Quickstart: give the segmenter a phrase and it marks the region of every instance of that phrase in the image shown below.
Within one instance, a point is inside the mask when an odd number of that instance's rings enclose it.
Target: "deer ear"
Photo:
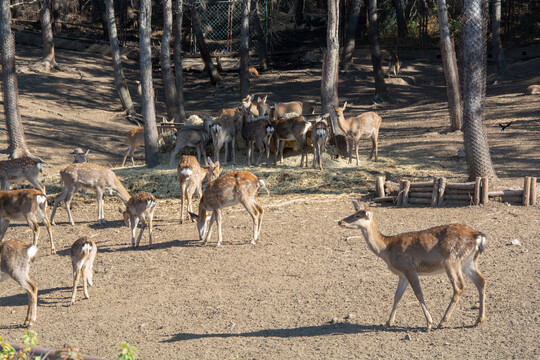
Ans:
[[[265,103],[266,103],[267,99],[267,94],[262,101]]]
[[[207,161],[210,165],[211,166],[215,165],[214,164],[210,157],[207,157]]]
[[[358,211],[362,209],[359,203],[354,200],[352,201],[355,211]]]
[[[193,213],[188,211],[188,213],[191,218],[192,219],[196,221],[199,219],[198,215],[197,215]]]
[[[347,104],[347,102],[345,102],[343,107],[342,111],[345,111]]]

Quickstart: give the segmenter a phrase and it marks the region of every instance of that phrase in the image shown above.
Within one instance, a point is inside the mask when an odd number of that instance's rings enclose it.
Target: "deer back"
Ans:
[[[0,243],[0,282],[4,278],[3,274],[7,274],[15,279],[19,279],[28,274],[29,264],[36,254],[38,250],[36,246],[13,240],[6,240]]]
[[[43,162],[39,159],[35,159],[30,157],[21,157],[23,158],[12,159],[8,160],[0,161],[0,172],[3,172],[9,180],[15,180],[25,178],[25,177],[30,178],[37,177],[42,170],[43,166]]]
[[[126,212],[134,216],[139,216],[144,213],[153,208],[157,205],[157,201],[155,197],[151,194],[147,192],[139,192],[130,198],[126,205]]]
[[[97,247],[94,241],[89,238],[85,236],[78,239],[73,243],[69,253],[73,263],[76,263],[88,258],[92,252],[97,252]]]
[[[40,212],[42,207],[46,207],[46,196],[41,191],[33,189],[21,189],[17,190],[0,191],[0,217],[11,220],[21,220],[25,218],[24,214]]]
[[[131,129],[125,134],[127,143],[133,143],[131,144],[138,143],[144,143],[144,127],[139,127]]]
[[[277,114],[278,118],[279,116],[283,116],[288,113],[291,113],[302,114],[303,105],[302,102],[296,101],[290,101],[292,102],[288,102],[278,103],[276,107]]]
[[[261,185],[258,177],[247,171],[233,171],[222,176],[208,184],[204,192],[199,206],[201,210],[210,211],[222,207],[231,206],[238,203],[242,199],[255,198]]]

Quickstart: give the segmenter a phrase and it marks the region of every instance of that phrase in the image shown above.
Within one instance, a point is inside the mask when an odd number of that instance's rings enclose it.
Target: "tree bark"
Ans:
[[[295,24],[298,26],[302,25],[303,21],[304,5],[304,0],[296,0],[295,3],[294,11],[295,15]]]
[[[496,62],[497,66],[497,77],[504,77],[507,72],[507,65],[504,54],[500,35],[501,13],[501,0],[493,0],[492,5],[492,46],[493,56]]]
[[[62,23],[60,9],[60,5],[59,0],[51,0],[52,2],[52,20],[54,32],[54,34],[58,35],[61,33],[62,29]]]
[[[344,43],[344,48],[342,58],[342,69],[350,69],[353,64],[353,55],[355,47],[356,34],[357,28],[362,2],[361,0],[352,0],[351,4],[350,15],[348,21],[347,27],[347,31]]]
[[[42,32],[43,52],[43,56],[40,64],[41,70],[47,72],[53,69],[57,69],[58,66],[55,60],[55,53],[53,37],[52,24],[52,20],[50,8],[50,4],[49,0],[40,0],[40,20]]]
[[[163,0],[163,33],[161,47],[161,64],[164,93],[164,97],[167,110],[168,118],[171,119],[179,120],[178,109],[179,108],[175,80],[173,73],[170,55],[170,46],[173,20],[172,11],[172,0]]]
[[[261,23],[259,16],[259,5],[256,0],[252,0],[251,4],[252,16],[251,20],[254,25],[256,31],[257,43],[257,54],[259,67],[262,71],[266,71],[268,68],[268,58],[264,32],[262,28]]]
[[[184,82],[183,77],[182,52],[182,33],[183,11],[183,0],[174,0],[174,7],[173,11],[175,16],[174,27],[174,56],[176,92],[178,107],[178,122],[184,122],[187,117],[185,112],[183,87]]]
[[[0,44],[2,71],[2,83],[4,106],[9,145],[8,150],[12,159],[31,155],[26,145],[23,128],[18,105],[18,87],[15,62],[15,46],[14,39],[11,32],[10,0],[2,0],[0,6]]]
[[[123,72],[123,68],[121,60],[116,25],[113,0],[106,0],[106,12],[108,29],[113,65],[114,74],[116,86],[122,106],[128,116],[133,116],[136,114],[133,102],[131,98],[125,77]]]
[[[200,20],[199,13],[193,1],[191,10],[192,14],[192,25],[195,35],[197,43],[197,46],[201,54],[201,56],[205,64],[205,68],[209,77],[210,81],[212,85],[219,85],[222,81],[221,77],[213,63],[210,53],[205,41]]]
[[[377,0],[369,0],[369,38],[373,70],[373,74],[375,82],[375,100],[379,100],[385,98],[387,93],[387,90],[382,69],[382,57],[380,51],[378,36],[377,4]]]
[[[398,37],[403,39],[407,37],[408,35],[407,23],[406,21],[404,9],[403,0],[393,0],[394,5],[396,12],[396,18],[398,29]]]
[[[446,90],[447,94],[451,127],[454,131],[460,130],[462,126],[462,109],[460,87],[459,77],[457,67],[457,63],[454,44],[453,40],[450,36],[448,21],[448,15],[447,11],[446,0],[437,0],[439,25],[441,40],[440,39],[441,55],[446,85]]]
[[[140,7],[139,33],[140,49],[140,63],[141,79],[142,101],[142,112],[144,124],[145,151],[147,168],[151,168],[159,165],[159,159],[158,138],[155,114],[152,78],[151,45],[151,0],[140,0]]]
[[[103,39],[107,39],[109,37],[108,34],[108,27],[107,22],[106,11],[105,0],[93,0],[94,5],[98,13],[100,21],[101,21],[103,29]]]
[[[240,60],[240,89],[241,97],[244,98],[248,95],[250,83],[249,78],[249,20],[251,0],[243,0],[243,9],[241,28]]]

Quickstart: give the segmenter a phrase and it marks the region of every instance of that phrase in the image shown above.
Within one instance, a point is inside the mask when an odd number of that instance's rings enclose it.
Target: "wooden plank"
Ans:
[[[396,200],[396,196],[385,196],[383,197],[378,197],[373,200],[373,201],[377,203],[388,202],[394,202]]]
[[[402,206],[407,206],[408,204],[409,194],[411,182],[407,180],[404,182],[403,197]]]
[[[483,177],[481,180],[481,203],[485,205],[486,204],[489,202],[489,180],[487,177]]]
[[[440,206],[442,206],[444,201],[445,196],[446,184],[447,186],[446,178],[443,177],[439,179],[439,185],[438,200],[437,204]]]
[[[481,177],[476,177],[475,187],[474,194],[474,203],[475,205],[479,205],[480,201],[481,181]]]
[[[530,202],[530,191],[531,181],[531,177],[525,177],[524,180],[524,185],[522,199],[522,203],[524,206],[528,206]]]
[[[384,182],[384,177],[380,176],[376,178],[376,190],[377,196],[378,198],[382,198],[385,197]]]
[[[536,177],[532,177],[531,179],[530,194],[530,205],[536,205],[537,201],[536,202],[537,192],[537,179]]]
[[[493,197],[510,196],[523,196],[523,190],[504,190],[500,191],[493,191],[488,193],[489,197]]]
[[[421,192],[411,191],[409,194],[409,198],[424,198],[431,199],[432,195],[432,192]]]
[[[475,185],[475,183],[449,183],[445,186],[450,190],[465,190],[474,191]]]
[[[451,200],[462,200],[466,201],[471,202],[473,201],[473,197],[471,195],[461,194],[447,194],[445,197],[446,199]]]
[[[420,182],[418,183],[411,183],[411,189],[414,189],[422,187],[429,187],[431,189],[433,185],[433,182]]]
[[[433,188],[431,201],[431,205],[432,207],[437,205],[438,193],[438,185],[439,183],[438,178],[434,178],[433,183]]]
[[[416,204],[427,205],[431,204],[431,200],[430,199],[414,198],[409,198],[408,200],[409,204]]]

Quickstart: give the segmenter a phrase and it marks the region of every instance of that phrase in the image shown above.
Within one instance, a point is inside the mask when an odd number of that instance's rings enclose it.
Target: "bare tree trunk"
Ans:
[[[105,0],[93,0],[94,5],[98,13],[100,21],[101,21],[103,28],[103,38],[106,39],[109,37],[108,34],[108,27],[107,22]]]
[[[59,0],[51,0],[52,4],[52,13],[53,11],[52,21],[54,30],[54,34],[58,35],[61,33],[62,29],[62,23],[60,11],[60,5]]]
[[[398,27],[398,37],[401,38],[406,38],[408,35],[408,31],[407,26],[404,9],[403,0],[393,0],[394,6],[396,10],[396,19]]]
[[[262,28],[261,23],[259,16],[259,5],[256,0],[252,0],[251,4],[252,16],[251,20],[254,25],[256,31],[257,41],[258,42],[257,47],[257,55],[258,59],[259,67],[262,71],[266,71],[268,68],[268,62],[266,44],[265,39],[265,35]]]
[[[193,1],[192,1],[191,5],[192,25],[195,35],[198,47],[202,58],[205,64],[205,68],[208,74],[210,81],[212,85],[219,85],[222,81],[221,77],[213,63],[210,53],[205,41],[200,20],[199,13]]]
[[[353,64],[353,55],[355,47],[356,34],[357,28],[362,2],[362,0],[352,0],[351,5],[350,14],[347,26],[347,31],[344,43],[344,48],[342,58],[342,69],[350,69]]]
[[[139,33],[140,49],[140,61],[142,100],[142,112],[144,123],[145,151],[147,168],[151,168],[159,165],[159,158],[158,139],[154,103],[152,76],[151,49],[151,0],[140,0],[140,7]]]
[[[240,56],[240,89],[241,97],[244,98],[248,95],[250,82],[249,77],[249,20],[251,0],[243,0],[243,12],[242,16],[241,33]]]
[[[491,159],[487,137],[484,125],[485,115],[484,109],[485,98],[486,64],[485,19],[482,0],[464,0],[462,21],[463,37],[463,67],[464,71],[463,108],[463,132],[469,179],[480,177],[496,178],[496,176]]]
[[[177,121],[184,122],[187,117],[185,112],[183,87],[184,82],[183,77],[182,52],[182,32],[183,10],[183,0],[174,0],[174,7],[175,21],[173,22],[174,26],[174,58],[176,91],[178,106],[178,117]]]
[[[501,0],[493,0],[492,5],[492,45],[493,55],[496,61],[497,67],[497,77],[504,77],[507,72],[507,64],[505,58],[501,41],[500,33],[501,15]]]
[[[9,145],[8,149],[11,158],[16,158],[31,155],[26,145],[23,128],[18,105],[18,87],[15,62],[15,46],[14,39],[11,32],[10,0],[2,0],[0,6],[0,44],[2,71],[2,83],[4,106]]]
[[[42,32],[43,50],[43,57],[39,66],[40,70],[47,72],[53,69],[57,69],[58,66],[55,60],[55,53],[53,37],[52,24],[51,20],[52,20],[50,8],[49,0],[40,0],[40,20]]]
[[[296,0],[295,3],[294,9],[295,15],[295,24],[298,26],[302,25],[303,21],[304,5],[304,0]]]
[[[382,57],[380,51],[378,36],[377,4],[377,0],[369,0],[369,36],[373,69],[373,74],[375,82],[375,91],[376,93],[374,99],[379,100],[386,97],[387,91],[382,70]]]
[[[119,46],[118,42],[113,0],[106,0],[106,12],[110,44],[113,63],[114,74],[116,86],[123,108],[128,116],[133,116],[136,114],[123,71],[123,68],[120,56]]]
[[[161,47],[161,64],[164,92],[164,97],[169,119],[179,120],[178,109],[179,108],[174,75],[173,74],[170,56],[170,46],[173,20],[172,11],[172,0],[163,0],[163,33]]]
[[[446,5],[446,0],[437,0],[439,25],[441,39],[440,43],[444,75],[445,75],[446,89],[448,99],[450,120],[452,129],[455,131],[460,130],[462,126],[462,109],[459,76],[457,70],[457,63],[454,44],[449,32],[447,8]]]

